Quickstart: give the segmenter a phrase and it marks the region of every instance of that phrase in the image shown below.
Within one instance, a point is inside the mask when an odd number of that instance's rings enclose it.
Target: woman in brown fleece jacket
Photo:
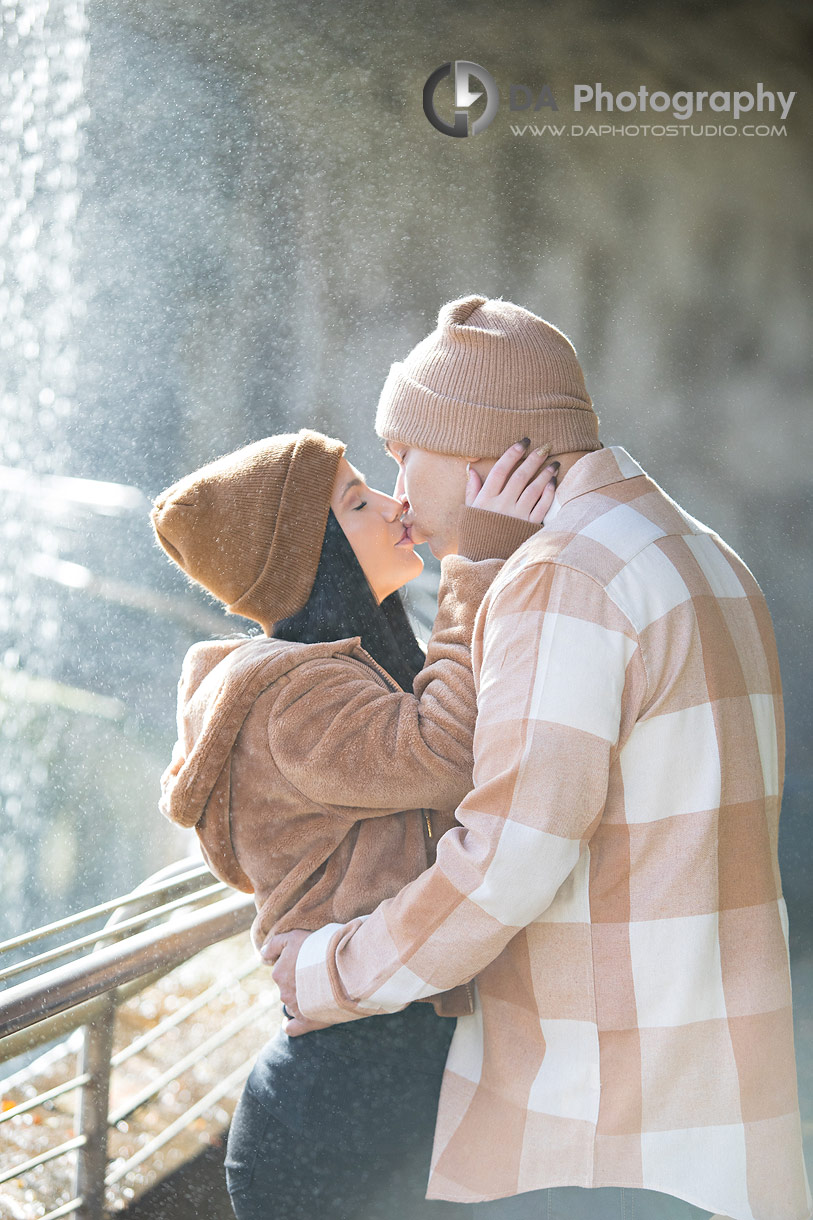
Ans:
[[[424,660],[396,592],[422,569],[396,500],[367,487],[338,442],[306,430],[297,435],[269,438],[218,460],[173,486],[156,501],[152,516],[159,542],[182,568],[235,611],[260,623],[265,634],[196,644],[186,656],[179,685],[178,742],[162,782],[161,812],[181,825],[195,828],[212,871],[231,885],[254,894],[258,912],[251,932],[258,948],[272,932],[348,921],[394,895],[433,861],[436,841],[454,822],[453,811],[471,787],[471,746],[476,708],[469,652],[475,612],[505,557],[536,529],[554,491],[550,470],[530,484],[524,519],[472,508],[463,511],[461,555],[443,561],[438,614]],[[456,1215],[455,1208],[423,1199],[440,1075],[454,1022],[438,1018],[472,1011],[466,987],[424,1005],[292,1041],[281,1035],[263,1051],[233,1121],[227,1166],[232,1203],[240,1220],[274,1214],[343,1217]],[[477,503],[489,506],[519,455],[514,451],[486,481]],[[351,1112],[351,1147],[328,1136],[326,1126]],[[541,458],[535,454],[522,465],[521,487],[540,473]]]

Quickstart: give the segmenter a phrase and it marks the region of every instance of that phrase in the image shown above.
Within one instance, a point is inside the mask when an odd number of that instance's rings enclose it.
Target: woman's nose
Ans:
[[[399,519],[405,511],[406,506],[404,500],[386,495],[382,492],[382,512],[386,519],[391,522]]]

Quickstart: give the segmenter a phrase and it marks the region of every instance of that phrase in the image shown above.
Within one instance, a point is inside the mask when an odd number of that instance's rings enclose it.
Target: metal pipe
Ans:
[[[103,1007],[104,999],[103,995],[79,1004],[60,1013],[5,1037],[0,1040],[0,1064],[39,1047],[67,1037],[70,1033],[94,1020]],[[175,966],[169,965],[142,976],[110,993],[118,1006],[159,980]]]
[[[42,1216],[39,1220],[56,1220],[76,1212],[83,1202],[83,1198],[79,1197],[71,1200]]]
[[[215,983],[170,1016],[164,1019],[147,1032],[113,1055],[111,1059],[111,1067],[115,1068],[150,1045],[165,1033],[174,1028],[236,983],[261,968],[261,963],[257,961],[250,964],[237,973]],[[1,1123],[4,1116],[0,1116]]]
[[[154,969],[177,965],[209,945],[250,927],[255,911],[251,895],[237,894],[194,912],[180,913],[170,924],[136,933],[124,942],[108,946],[86,957],[59,967],[39,978],[16,985],[0,995],[0,1037],[12,1034],[134,979]]]
[[[104,1181],[107,1159],[110,1058],[112,1053],[115,1007],[108,994],[105,1008],[96,1021],[86,1027],[80,1069],[91,1077],[90,1083],[80,1090],[77,1109],[77,1127],[85,1141],[78,1153],[75,1177],[75,1195],[84,1199],[76,1213],[80,1220],[103,1220],[105,1193]]]
[[[110,1173],[105,1181],[108,1186],[114,1185],[140,1164],[168,1142],[233,1088],[244,1080],[253,1066],[256,1055],[253,1055],[182,1115],[144,1146],[133,1156]]]
[[[276,1000],[269,997],[265,997],[228,1023],[175,1063],[136,1094],[126,1099],[118,1109],[109,1115],[108,1122],[112,1127],[131,1114],[148,1100],[157,1094],[165,1085],[178,1078],[182,1073],[205,1057],[212,1051],[224,1045],[237,1033],[276,1005]]]
[[[25,1162],[20,1163],[5,1171],[0,1176],[0,1184],[10,1180],[74,1150],[81,1148],[85,1142],[85,1137],[80,1135],[69,1140]]]
[[[143,925],[152,919],[169,913],[181,907],[223,892],[228,888],[224,882],[217,882],[212,885],[175,899],[167,903],[83,936],[65,944],[43,952],[15,965],[0,970],[0,981],[23,973],[27,973],[59,958],[67,956],[112,937],[120,937],[122,933]]]
[[[65,1094],[88,1083],[91,1079],[88,1074],[84,1073],[69,1080],[28,1100],[0,1113],[0,1124],[4,1123],[47,1102]]]
[[[9,1110],[9,1118],[77,1089],[77,1137],[8,1170],[0,1179],[4,1181],[77,1150],[74,1197],[50,1211],[42,1220],[52,1220],[75,1213],[79,1220],[103,1220],[109,1123],[120,1115],[109,1115],[110,1070],[188,1016],[221,991],[260,966],[244,967],[236,978],[219,981],[176,1014],[114,1057],[112,1053],[116,1006],[203,949],[248,929],[255,913],[251,896],[240,894],[189,911],[189,906],[223,888],[214,885],[117,923],[114,917],[104,930],[79,939],[82,944],[116,936],[119,940],[37,978],[17,985],[0,994],[0,1062],[85,1024],[82,1062],[75,1077]],[[113,1174],[115,1182],[169,1140],[244,1078],[252,1063],[248,1060]],[[136,891],[112,905],[119,913],[188,887],[192,879],[205,883],[209,875],[203,867]],[[273,1006],[267,995],[182,1060],[170,1073],[174,1079],[184,1065],[229,1040],[240,1029]],[[133,934],[133,927],[172,911],[174,916],[166,923]],[[76,944],[42,954],[26,963],[24,969],[76,948]],[[127,1114],[157,1091],[155,1083],[125,1105]],[[84,912],[67,920],[72,925],[94,916]],[[52,925],[41,930],[43,936],[65,928]],[[92,915],[105,914],[109,904],[101,904]],[[22,939],[38,939],[33,933]]]
[[[146,898],[159,897],[184,889],[193,890],[200,887],[193,883],[212,880],[212,874],[206,865],[198,865],[174,879],[152,886],[146,886],[122,897],[113,899],[15,937],[0,943],[0,954],[14,950],[38,940],[51,936],[94,918],[109,914],[123,907],[142,901]]]

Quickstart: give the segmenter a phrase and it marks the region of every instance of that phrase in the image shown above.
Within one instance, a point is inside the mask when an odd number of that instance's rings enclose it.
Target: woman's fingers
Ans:
[[[467,473],[467,480],[465,496],[465,502],[467,506],[473,506],[478,496],[482,489],[483,484],[477,472],[469,466]]]
[[[551,446],[547,444],[518,459],[523,446],[514,446],[498,460],[483,482],[479,492],[472,499],[470,492],[474,483],[467,484],[466,504],[536,523],[540,522],[550,506],[555,490],[555,479],[559,463],[548,464],[543,470],[539,469],[548,459]]]
[[[545,490],[549,487],[551,482],[555,480],[559,467],[559,463],[549,463],[528,482],[526,487],[517,495],[517,505],[525,511],[530,511]]]
[[[495,463],[482,485],[482,491],[489,498],[497,497],[503,490],[510,474],[520,460],[525,449],[530,442],[522,441],[511,446]]]
[[[551,445],[547,444],[538,449],[534,449],[522,459],[526,444],[522,442],[511,446],[494,464],[482,484],[479,494],[472,501],[466,494],[466,503],[473,504],[478,508],[490,509],[494,512],[504,512],[516,517],[516,502],[540,469],[541,464],[551,453]]]
[[[522,458],[528,442],[523,441],[511,447],[494,465],[484,481],[482,490],[484,495],[495,501],[507,498],[506,503],[515,503],[520,493],[537,472],[541,463],[550,455],[552,445],[546,444],[537,449],[533,449]]]
[[[530,452],[509,477],[504,488],[503,495],[511,498],[514,502],[518,501],[524,492],[540,473],[540,469],[550,456],[551,446],[547,444]]]
[[[528,519],[531,523],[541,524],[551,506],[556,490],[556,466],[548,466],[529,487],[526,493],[529,497],[538,496],[536,503],[529,508]]]

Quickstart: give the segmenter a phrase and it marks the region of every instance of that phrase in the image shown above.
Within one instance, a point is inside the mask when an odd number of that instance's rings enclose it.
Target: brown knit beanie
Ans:
[[[299,611],[309,598],[317,572],[337,469],[345,450],[344,443],[305,428],[298,433],[269,437],[218,459],[176,483],[156,499],[150,516],[160,545],[186,573],[226,604],[227,611],[257,621],[269,635],[275,623]]]
[[[527,435],[535,444],[550,441],[553,454],[599,449],[598,423],[574,348],[562,332],[529,311],[507,301],[472,295],[445,304],[439,312],[437,328],[414,348],[403,362],[393,364],[380,396],[375,429],[385,439],[436,452],[469,457],[496,458],[513,443]]]

